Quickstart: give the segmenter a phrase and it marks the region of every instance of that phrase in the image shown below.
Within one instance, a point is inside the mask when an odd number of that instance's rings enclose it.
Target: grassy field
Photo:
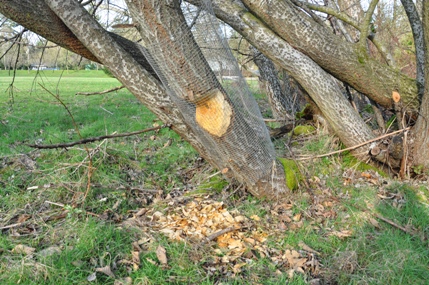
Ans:
[[[101,71],[45,71],[36,76],[35,72],[19,71],[11,88],[12,77],[6,70],[0,72],[0,284],[303,284],[426,284],[429,279],[429,216],[427,183],[415,181],[404,183],[385,177],[348,157],[337,156],[298,162],[306,180],[290,201],[267,202],[255,199],[234,183],[228,183],[198,156],[191,147],[173,132],[167,129],[58,149],[44,150],[31,148],[26,144],[54,144],[75,141],[85,138],[140,130],[163,124],[125,89],[102,95],[84,96],[75,94],[79,92],[97,92],[121,85]],[[318,131],[306,137],[293,137],[290,146],[295,155],[312,155],[325,153],[339,147],[335,138]],[[224,230],[224,235],[217,236],[210,234]],[[282,146],[286,141],[278,140],[275,145]],[[255,85],[252,91],[259,93]]]

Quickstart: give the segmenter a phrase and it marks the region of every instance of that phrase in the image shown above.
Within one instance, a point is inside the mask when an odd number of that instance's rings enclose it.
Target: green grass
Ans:
[[[132,278],[134,284],[308,284],[311,279],[319,278],[327,284],[426,284],[429,279],[429,217],[427,185],[413,186],[379,177],[377,186],[361,176],[360,172],[374,170],[360,167],[348,156],[337,156],[298,163],[302,173],[307,179],[308,190],[304,185],[294,193],[292,206],[285,210],[277,210],[278,203],[259,200],[247,194],[237,185],[229,184],[207,164],[198,159],[198,154],[169,129],[134,136],[90,143],[85,146],[92,152],[91,188],[84,200],[88,179],[88,159],[84,145],[66,149],[36,150],[24,145],[34,143],[51,144],[79,140],[73,121],[63,106],[47,90],[58,95],[70,110],[83,138],[139,130],[161,123],[125,89],[104,95],[78,96],[75,92],[96,92],[119,86],[119,82],[100,71],[43,72],[35,79],[35,72],[19,71],[11,95],[7,90],[12,78],[7,71],[0,71],[0,227],[4,227],[0,234],[0,284],[112,284],[127,277]],[[257,216],[262,219],[248,229],[269,233],[266,244],[272,258],[282,254],[288,249],[302,250],[306,256],[310,253],[303,250],[303,243],[319,253],[314,256],[321,266],[317,273],[295,273],[290,280],[288,264],[277,263],[255,251],[251,257],[241,259],[245,264],[240,272],[233,273],[234,262],[215,264],[211,246],[199,247],[191,241],[181,242],[170,240],[148,224],[146,231],[123,227],[121,223],[134,215],[141,208],[165,212],[170,210],[162,198],[189,189],[191,193],[183,198],[187,201],[208,198],[224,202],[229,211],[236,211],[247,217]],[[321,154],[338,147],[332,137],[312,134],[313,140],[293,141],[302,153]],[[95,281],[86,280],[96,269],[108,265],[113,269],[115,279],[97,271]],[[168,266],[160,267],[156,253],[158,245],[167,249]],[[35,249],[32,255],[12,252],[19,244]],[[357,173],[353,181],[346,183],[343,173],[351,170]],[[139,248],[139,266],[133,268],[132,262],[137,243]],[[377,218],[382,217],[406,228],[408,233]],[[44,256],[44,250],[57,249],[52,255]],[[349,233],[344,238],[334,234],[343,231]]]

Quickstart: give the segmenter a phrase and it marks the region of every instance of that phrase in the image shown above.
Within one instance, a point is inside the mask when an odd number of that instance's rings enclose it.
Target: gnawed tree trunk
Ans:
[[[195,113],[197,108],[199,97],[210,100],[213,95],[205,96],[205,92],[217,96],[222,96],[221,105],[230,103],[219,85],[212,86],[216,92],[211,89],[196,89],[184,94],[194,98],[173,98],[168,94],[158,79],[146,70],[145,66],[141,64],[108,33],[75,1],[46,0],[46,2],[68,28],[89,51],[96,58],[102,63],[141,101],[147,106],[164,122],[171,125],[173,129],[193,146],[206,160],[219,169],[223,170],[227,177],[234,178],[246,185],[250,192],[256,196],[272,198],[283,196],[288,193],[283,167],[275,158],[273,154],[269,155],[257,142],[258,137],[251,137],[245,129],[240,130],[235,127],[235,106],[230,105],[231,110],[223,109],[230,117],[230,121],[211,132],[203,123],[197,121]],[[187,112],[183,113],[178,109],[177,100],[188,100],[192,101]],[[259,133],[259,139],[270,140],[266,128]],[[220,151],[219,145],[225,143],[230,144],[226,151]],[[189,114],[194,114],[195,118],[191,122],[185,118]],[[206,110],[201,110],[201,114],[211,110],[211,106],[205,106]],[[207,140],[207,132],[214,138]],[[227,142],[223,141],[224,136],[229,138]],[[266,138],[261,137],[265,132]],[[55,41],[55,34],[51,40]]]
[[[266,57],[255,48],[251,46],[251,52],[254,62],[259,70],[259,80],[262,84],[268,97],[273,116],[276,119],[280,121],[284,121],[287,119],[293,119],[293,116],[287,111],[292,109],[290,105],[288,108],[288,102],[292,104],[287,97],[291,97],[291,94],[286,94],[283,89],[279,80],[277,72],[274,65],[272,61]]]
[[[281,180],[283,174],[272,171],[277,169],[274,150],[264,123],[258,111],[252,106],[255,102],[250,103],[251,98],[244,98],[244,92],[241,100],[232,101],[231,97],[219,83],[195,41],[180,8],[180,1],[136,0],[126,0],[127,4],[132,14],[134,21],[139,24],[144,43],[168,92],[191,126],[195,126],[194,131],[211,146],[209,155],[216,165],[244,181],[260,196],[261,177],[265,179],[271,177],[275,180]],[[254,110],[251,114],[243,114],[242,110],[248,109]],[[270,191],[285,191],[280,188]],[[241,102],[245,100],[249,100],[249,104]]]
[[[246,9],[246,7],[237,1],[214,0],[216,15],[229,24],[256,48],[283,68],[305,89],[324,115],[334,131],[346,146],[354,146],[374,138],[375,136],[359,115],[351,106],[347,100],[343,95],[337,83],[323,69],[307,56],[291,47],[288,43],[281,38],[262,22]],[[369,144],[354,151],[354,155],[362,159],[369,159]]]

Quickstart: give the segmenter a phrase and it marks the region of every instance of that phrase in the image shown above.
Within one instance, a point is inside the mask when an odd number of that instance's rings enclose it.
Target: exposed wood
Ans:
[[[232,111],[230,104],[224,98],[223,94],[217,89],[213,90],[215,91],[211,91],[216,94],[211,96],[210,95],[209,99],[197,103],[196,108],[196,120],[199,125],[208,132],[213,135],[219,137],[223,136],[226,132],[231,123]]]

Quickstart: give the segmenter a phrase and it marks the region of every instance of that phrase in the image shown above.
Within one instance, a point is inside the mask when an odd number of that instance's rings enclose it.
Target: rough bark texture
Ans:
[[[216,165],[221,165],[224,170],[226,168],[248,185],[251,191],[259,191],[259,186],[255,187],[261,177],[269,175],[275,180],[282,179],[282,173],[275,173],[271,171],[275,161],[274,150],[269,139],[269,135],[262,120],[254,120],[250,123],[238,109],[245,109],[238,102],[234,102],[219,83],[193,37],[182,14],[179,1],[128,0],[127,3],[134,19],[140,26],[146,47],[160,72],[160,77],[172,96],[177,96],[176,105],[189,120],[196,119],[196,123],[204,130],[194,130],[199,133],[199,137],[206,137],[207,145],[211,145],[209,154]],[[277,191],[281,193],[286,189],[279,188],[271,191],[270,196]],[[271,154],[265,147],[269,144],[272,150]],[[248,116],[256,116],[256,113]]]
[[[412,0],[400,0],[405,10],[410,23],[412,29],[415,46],[416,55],[417,73],[416,79],[418,84],[418,89],[419,99],[421,100],[424,92],[424,88],[425,76],[424,72],[425,66],[425,52],[423,34],[423,30],[422,23],[419,16],[415,5]]]
[[[425,66],[426,64],[425,73],[425,79],[424,92],[420,109],[420,113],[415,126],[412,133],[414,141],[412,147],[413,161],[413,165],[418,166],[423,166],[427,171],[429,168],[429,67],[428,69],[429,63],[429,1],[423,1],[423,21],[425,54]]]
[[[75,1],[46,0],[46,2],[91,53],[103,63],[127,88],[162,120],[166,123],[172,124],[172,128],[195,147],[198,152],[212,164],[219,169],[228,169],[227,176],[236,178],[247,186],[252,193],[259,197],[277,198],[288,193],[286,185],[282,166],[274,160],[264,169],[260,169],[264,175],[256,182],[249,184],[246,175],[246,170],[252,169],[253,165],[247,165],[242,161],[230,161],[228,157],[223,155],[220,162],[217,156],[222,155],[211,150],[215,147],[212,142],[207,140],[199,133],[195,131],[195,126],[188,124],[176,107],[158,80],[154,77],[119,44]],[[244,132],[230,133],[236,137],[236,141],[241,140],[241,144],[235,146],[232,150],[240,154],[244,162],[251,155],[257,154],[259,150],[255,146],[252,138],[246,138]]]
[[[346,82],[355,89],[364,94],[386,108],[392,107],[391,93],[394,89],[399,92],[404,101],[405,105],[417,110],[419,103],[417,97],[417,88],[416,81],[388,66],[379,63],[368,57],[366,50],[359,49],[358,45],[349,43],[334,35],[329,29],[316,23],[313,19],[293,5],[289,0],[277,1],[255,0],[241,0],[254,15],[266,23],[276,33],[294,48],[311,58],[324,69],[340,80]],[[231,1],[223,0],[217,0],[219,7]]]

